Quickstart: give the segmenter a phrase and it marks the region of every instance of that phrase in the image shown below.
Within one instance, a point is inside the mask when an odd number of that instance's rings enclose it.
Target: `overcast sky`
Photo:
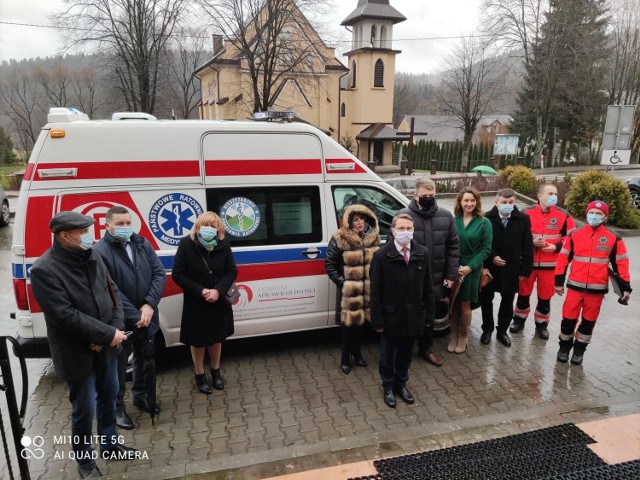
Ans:
[[[471,33],[476,28],[479,11],[479,0],[391,0],[391,4],[408,19],[394,27],[394,48],[403,51],[397,58],[396,71],[433,73],[441,64],[455,40],[433,39],[433,37],[454,37]],[[51,56],[60,53],[61,45],[58,33],[55,29],[20,25],[10,25],[0,23],[0,63],[4,60]],[[39,25],[50,25],[49,14],[62,8],[62,0],[0,0],[0,22]],[[325,19],[328,25],[336,24],[330,37],[348,39],[339,23],[357,6],[357,0],[334,0],[333,14]],[[332,39],[326,38],[328,44],[332,44]],[[345,62],[345,57],[339,56],[340,61]]]

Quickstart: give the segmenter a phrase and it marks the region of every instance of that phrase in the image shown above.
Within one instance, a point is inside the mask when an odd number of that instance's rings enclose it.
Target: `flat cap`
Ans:
[[[87,227],[94,224],[95,221],[93,217],[86,216],[76,212],[70,211],[63,211],[55,215],[50,221],[49,225],[52,232],[55,233]]]

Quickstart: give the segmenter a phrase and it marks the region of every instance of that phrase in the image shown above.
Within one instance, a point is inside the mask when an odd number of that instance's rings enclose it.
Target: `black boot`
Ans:
[[[341,359],[341,364],[340,368],[344,374],[349,374],[351,369],[350,358],[350,353],[347,349],[343,348],[342,350]]]
[[[213,369],[212,367],[211,372],[212,384],[215,389],[219,390],[223,390],[224,386],[224,382],[222,377],[221,376],[220,369]]]
[[[573,346],[573,340],[560,340],[559,345],[560,343],[560,348],[557,355],[557,361],[562,363],[566,363],[569,359],[569,354]]]
[[[539,337],[544,340],[548,340],[550,335],[547,326],[548,325],[545,321],[545,323],[536,323],[536,332]]]
[[[513,322],[508,330],[512,333],[517,333],[521,331],[524,328],[526,320],[520,317],[514,316],[513,318]]]
[[[211,387],[207,381],[206,376],[204,373],[202,374],[196,374],[195,377],[196,386],[201,393],[206,394],[208,395],[212,393],[212,391]]]
[[[575,365],[582,365],[584,353],[588,344],[579,341],[575,341],[573,350],[573,354],[571,358],[571,363]]]
[[[360,348],[357,348],[352,351],[354,362],[357,366],[363,367],[367,367],[368,363],[364,360],[363,356],[362,356]]]

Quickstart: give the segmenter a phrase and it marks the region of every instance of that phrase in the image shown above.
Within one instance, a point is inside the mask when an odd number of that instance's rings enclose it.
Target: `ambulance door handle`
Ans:
[[[300,253],[305,256],[306,256],[311,259],[315,259],[321,252],[320,250],[315,247],[312,247]]]

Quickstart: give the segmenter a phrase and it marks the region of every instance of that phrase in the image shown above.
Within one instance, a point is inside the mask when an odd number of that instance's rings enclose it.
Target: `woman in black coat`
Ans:
[[[189,345],[195,370],[196,385],[201,393],[211,394],[212,390],[207,380],[204,368],[205,349],[210,354],[212,385],[219,390],[223,389],[224,383],[220,373],[221,342],[234,333],[233,308],[224,301],[223,297],[236,279],[237,270],[228,239],[224,235],[224,227],[220,218],[214,212],[206,212],[198,217],[190,235],[181,239],[175,258],[172,273],[175,283],[183,289],[184,295],[180,340],[184,344]]]

